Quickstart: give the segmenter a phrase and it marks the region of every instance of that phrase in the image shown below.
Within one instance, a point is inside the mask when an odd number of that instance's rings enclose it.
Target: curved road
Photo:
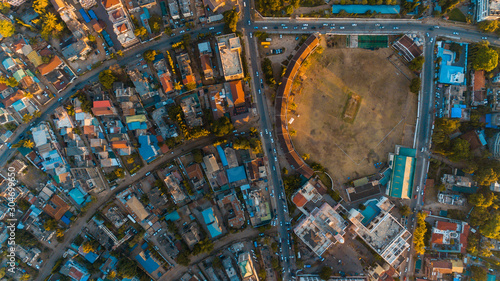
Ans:
[[[258,73],[262,73],[260,69],[260,61],[255,40],[250,38],[250,34],[255,31],[264,31],[270,33],[293,34],[301,34],[315,32],[334,34],[383,34],[420,33],[425,39],[440,37],[449,37],[458,41],[480,41],[485,35],[472,29],[449,25],[434,28],[435,24],[412,20],[356,19],[261,19],[253,21],[251,15],[254,11],[248,4],[243,10],[243,19],[240,23],[239,30],[243,30],[245,38],[249,44],[245,45],[250,62],[249,70],[253,80],[253,94],[257,103],[257,109],[261,117],[261,132],[267,130],[268,134],[263,133],[263,146],[269,160],[270,181],[273,185],[276,213],[278,220],[278,231],[281,241],[281,250],[284,280],[290,280],[294,278],[295,264],[291,258],[290,231],[287,226],[289,220],[285,199],[278,199],[279,195],[284,193],[281,178],[279,164],[275,159],[276,144],[272,133],[273,129],[266,100],[257,90],[262,90]],[[428,156],[427,149],[430,145],[431,130],[433,119],[433,45],[426,39],[424,53],[426,60],[422,74],[422,91],[419,97],[419,103],[416,148],[419,152],[417,160],[416,182],[422,189],[428,163]],[[59,95],[64,99],[69,98],[72,94],[86,85],[98,80],[98,74],[103,70],[116,63],[123,66],[139,60],[138,56],[148,49],[163,49],[169,47],[173,43],[182,40],[182,36],[175,37],[165,37],[157,41],[152,41],[139,45],[124,53],[124,57],[117,60],[105,61],[103,65],[79,77],[64,91]],[[44,263],[37,280],[42,280],[49,275],[53,265],[84,226],[86,221],[92,216],[100,205],[108,200],[117,192],[130,184],[133,180],[129,179],[113,192],[99,199],[86,214],[77,219],[67,233],[65,241],[57,246],[51,258]],[[54,101],[46,108],[37,122],[47,117],[61,103]],[[209,32],[208,27],[189,32],[193,36],[202,33],[223,31],[221,23]],[[156,161],[138,172],[136,178],[138,179],[157,166],[162,161]],[[4,164],[13,153],[15,149],[0,150],[0,162]],[[24,132],[28,129],[26,125],[21,125],[12,138],[11,142],[16,143]],[[411,200],[411,207],[420,209],[422,198],[420,191],[417,200]],[[500,45],[499,38],[487,35],[490,42],[494,45]],[[195,148],[199,142],[194,142],[186,145]],[[184,152],[177,151],[172,157],[177,156]],[[335,29],[330,29],[331,24],[335,24]],[[425,37],[425,33],[429,33],[429,37]],[[325,24],[330,25],[321,29]],[[409,222],[413,221],[411,216]]]

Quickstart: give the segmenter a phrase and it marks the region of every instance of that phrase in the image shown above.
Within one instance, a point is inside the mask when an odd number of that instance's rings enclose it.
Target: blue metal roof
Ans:
[[[139,253],[135,258],[148,273],[151,274],[156,270],[159,268],[159,264],[151,258],[150,253],[149,251],[145,251],[143,255],[147,258],[146,259],[145,261],[142,256]]]
[[[85,201],[85,199],[86,195],[81,192],[78,188],[74,188],[68,193],[71,198],[79,205],[82,206],[82,205]]]
[[[220,157],[221,161],[223,165],[224,166],[228,166],[228,164],[226,156],[223,150],[219,144],[217,147],[217,150]]]
[[[461,108],[452,107],[454,108],[451,109],[451,118],[462,118],[462,112]]]
[[[243,166],[239,166],[239,167],[232,168],[227,170],[227,174],[229,183],[231,183],[246,179],[246,175],[245,170]]]
[[[218,236],[223,233],[215,217],[213,210],[214,209],[210,207],[202,211],[203,218],[209,232],[212,238]]]
[[[149,162],[153,161],[158,154],[159,148],[156,137],[152,135],[143,135],[138,137],[138,142],[140,143],[139,152],[139,153],[144,160],[149,163]]]

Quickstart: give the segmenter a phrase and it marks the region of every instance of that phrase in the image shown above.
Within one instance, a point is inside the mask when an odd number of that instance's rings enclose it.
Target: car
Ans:
[[[284,26],[283,29],[288,29],[288,27],[286,26]]]
[[[250,31],[250,38],[253,38],[253,35]]]
[[[300,39],[299,38],[298,35],[295,39],[296,41]]]
[[[144,175],[147,176],[148,176],[152,173],[150,172],[149,172]]]
[[[60,102],[64,99],[62,97],[58,99],[58,102]]]
[[[12,145],[10,145],[12,144],[7,142],[6,144],[9,149],[10,149]]]
[[[273,171],[276,171],[276,169],[274,165],[273,167]]]
[[[406,261],[408,264],[409,260],[409,256]]]
[[[378,23],[374,25],[377,27],[379,27],[381,25]]]
[[[256,72],[256,76],[258,77],[259,76],[259,72],[257,70]]]
[[[352,24],[353,28],[354,27],[358,25],[355,23]]]
[[[280,225],[281,226],[283,226],[283,222],[281,220]]]
[[[279,35],[280,39],[282,38],[282,34]]]
[[[429,37],[429,33],[426,33],[426,36]]]
[[[333,26],[331,26],[330,29],[333,30],[336,28]]]
[[[405,274],[408,270],[408,268],[405,268]]]
[[[294,29],[298,29],[298,26],[294,26]]]
[[[433,43],[434,38],[431,38],[430,41],[430,43]]]
[[[424,193],[424,190],[422,190],[421,194],[423,197]]]
[[[265,133],[268,134],[268,130],[266,129],[265,128]]]
[[[331,26],[335,26],[335,24],[333,23],[331,24],[329,25]]]
[[[436,25],[437,26],[434,26],[435,29],[439,29],[440,27]]]
[[[178,33],[182,34],[185,33],[185,32],[186,31],[182,30]]]
[[[80,67],[78,70],[77,68],[77,72],[80,72],[81,71]],[[48,89],[47,85],[46,88]]]
[[[267,26],[263,26],[265,27],[263,27],[261,28],[265,30],[269,28]]]
[[[399,29],[400,28],[396,26],[392,28],[394,29],[395,30]]]
[[[457,32],[453,32],[453,35],[459,35],[459,33]]]
[[[282,27],[286,26],[286,25],[282,23],[281,25]]]
[[[302,30],[307,30],[307,27],[303,26],[305,27],[302,27]]]
[[[275,158],[276,163],[278,161],[276,155]]]
[[[263,83],[263,79],[260,79],[260,83],[262,84]]]
[[[260,27],[255,26],[254,29],[258,29]]]
[[[248,21],[248,25],[250,26],[251,25],[251,21],[249,19]]]
[[[417,199],[417,195],[416,196],[415,194],[414,199]]]
[[[487,37],[482,37],[481,39],[483,40],[487,40],[489,38]]]
[[[258,89],[258,93],[261,94],[261,89]]]
[[[210,27],[209,30],[214,30],[216,28],[214,27]]]
[[[345,29],[345,27],[341,26],[340,29]]]
[[[275,148],[274,151],[275,155],[277,153]]]
[[[309,25],[306,23],[302,25],[305,26],[307,27]]]

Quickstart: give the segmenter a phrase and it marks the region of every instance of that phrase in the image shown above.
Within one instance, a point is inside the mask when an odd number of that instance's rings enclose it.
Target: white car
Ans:
[[[353,28],[354,27],[358,25],[355,23],[352,24]]]
[[[250,38],[253,38],[253,34],[251,32],[250,34]]]
[[[209,30],[214,30],[216,28],[214,27],[210,27]]]
[[[261,28],[265,30],[269,28],[265,26]]]

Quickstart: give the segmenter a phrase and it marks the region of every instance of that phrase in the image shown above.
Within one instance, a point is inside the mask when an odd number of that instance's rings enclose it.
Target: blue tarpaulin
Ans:
[[[243,166],[239,166],[239,167],[232,168],[227,170],[227,174],[229,183],[231,183],[246,179],[246,175],[245,170]]]

